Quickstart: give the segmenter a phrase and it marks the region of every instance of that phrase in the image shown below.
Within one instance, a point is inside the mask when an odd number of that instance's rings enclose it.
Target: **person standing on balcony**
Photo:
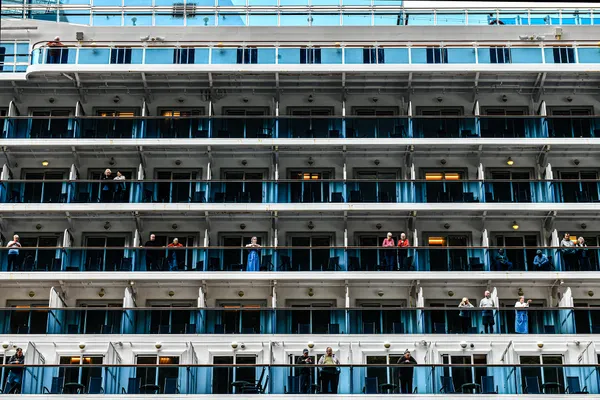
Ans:
[[[247,271],[252,272],[256,272],[260,270],[259,253],[259,248],[261,247],[257,242],[257,237],[255,236],[251,238],[251,243],[246,245],[246,248],[250,248],[249,249],[247,260]]]
[[[463,334],[467,334],[471,325],[471,311],[468,309],[475,307],[470,303],[468,298],[464,297],[459,305],[459,316],[461,323],[461,330]]]
[[[414,369],[413,365],[417,364],[416,360],[412,357],[410,351],[407,349],[402,357],[398,359],[397,364],[401,366],[398,371],[400,383],[400,390],[402,394],[409,394],[413,392],[413,381]]]
[[[48,48],[47,53],[47,64],[60,64],[62,60],[62,54],[64,45],[60,41],[60,37],[56,36],[53,41],[50,41],[46,44]]]
[[[410,266],[405,265],[407,261],[408,257],[408,248],[410,245],[406,235],[404,232],[402,232],[398,241],[398,260],[399,270],[403,270]]]
[[[21,348],[17,348],[15,355],[11,356],[9,360],[8,359],[8,364],[17,366],[15,368],[11,368],[9,371],[4,391],[5,394],[13,394],[20,393],[23,370],[22,366],[24,363],[24,356],[23,352]]]
[[[304,348],[302,356],[298,357],[296,364],[304,366],[299,368],[299,373],[298,371],[299,379],[299,385],[300,393],[304,394],[308,394],[310,392],[311,378],[312,368],[306,366],[314,364],[313,359],[309,355],[309,350]]]
[[[164,253],[157,248],[161,247],[156,240],[155,234],[151,234],[149,240],[145,243],[143,247],[147,248],[146,251],[146,271],[156,270],[160,269],[159,266],[159,261]]]
[[[113,180],[116,181],[115,184],[115,201],[119,202],[123,201],[124,196],[126,189],[126,185],[124,181],[126,180],[125,176],[122,174],[120,170],[117,170],[116,176],[115,176]]]
[[[387,237],[383,240],[382,247],[387,248],[383,250],[387,268],[390,271],[396,270],[395,243],[391,232],[387,232]]]
[[[16,270],[18,269],[19,248],[21,248],[21,244],[20,244],[18,235],[14,235],[12,241],[9,241],[6,247],[8,248],[7,267],[7,271]]]
[[[576,259],[577,252],[575,248],[575,244],[571,241],[569,233],[565,233],[560,245],[564,263],[567,271],[571,271],[576,270],[577,258]]]
[[[575,246],[577,250],[577,256],[580,270],[589,270],[590,266],[587,248],[587,245],[583,237],[579,237]]]
[[[550,270],[550,262],[548,258],[542,251],[543,250],[538,249],[534,258],[533,263],[534,267],[539,271]]]
[[[515,320],[515,332],[519,334],[528,334],[528,319],[527,310],[524,310],[524,308],[529,308],[529,304],[531,303],[531,299],[526,302],[525,303],[524,296],[520,296],[519,300],[516,302],[515,307],[517,310],[514,312],[516,313]]]
[[[102,184],[101,182],[101,202],[105,203],[106,202],[112,202],[114,195],[114,188],[112,172],[110,169],[106,169],[101,177]]]
[[[493,309],[495,306],[494,300],[491,297],[491,293],[486,290],[484,294],[484,298],[480,300],[479,307],[485,309],[482,312],[482,321],[484,328],[484,333],[493,333],[493,327],[495,323],[494,320],[494,313]]]
[[[327,347],[325,355],[321,356],[318,362],[319,365],[324,365],[321,369],[321,393],[325,394],[327,393],[338,394],[339,374],[340,374],[339,367],[337,367],[340,363],[336,356],[333,352],[331,347]]]
[[[169,243],[168,248],[172,248],[169,255],[168,254],[168,259],[169,267],[170,271],[178,271],[179,269],[178,256],[178,251],[174,249],[183,247],[183,245],[179,242],[178,238],[174,238],[172,242],[173,243]]]

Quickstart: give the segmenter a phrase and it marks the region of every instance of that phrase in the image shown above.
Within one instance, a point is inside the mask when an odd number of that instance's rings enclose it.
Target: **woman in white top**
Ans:
[[[515,329],[516,333],[524,334],[528,334],[528,318],[527,311],[522,308],[528,308],[532,300],[525,301],[524,296],[520,296],[519,300],[516,303],[514,307],[521,310],[516,310]]]

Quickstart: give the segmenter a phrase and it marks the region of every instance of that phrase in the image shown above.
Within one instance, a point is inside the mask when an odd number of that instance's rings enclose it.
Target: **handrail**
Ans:
[[[280,179],[276,180],[272,179],[254,180],[230,179],[210,179],[206,180],[194,179],[146,179],[142,180],[136,179],[131,179],[117,180],[111,179],[107,180],[97,179],[68,179],[14,179],[0,180],[0,184],[9,183],[100,183],[105,184],[113,182],[121,184],[126,183],[202,183],[206,184],[213,183],[221,184],[226,183],[275,183],[279,184],[296,183],[370,183],[374,182],[381,183],[429,183],[433,184],[440,183],[564,183],[600,183],[600,179],[491,179],[476,179],[438,180],[416,179],[412,180],[408,179],[309,179]],[[116,168],[112,167],[110,171],[124,170],[128,168]]]
[[[304,364],[300,365],[296,364],[29,364],[18,366],[11,364],[0,364],[0,368],[25,368],[29,367],[44,368],[100,368],[123,367],[131,367],[146,368],[150,366],[154,366],[160,368],[179,368],[186,367],[191,368],[195,367],[202,368],[215,368],[236,367],[240,368],[249,367],[261,367],[282,368],[286,367],[318,368],[322,368],[324,365],[314,364]],[[459,367],[464,368],[468,367],[487,368],[532,368],[532,364],[413,364],[409,365],[395,364],[340,364],[336,367],[349,368],[366,368],[375,367],[398,368],[436,368]],[[538,366],[545,368],[598,368],[598,364],[544,364]],[[398,351],[398,355],[404,351]]]
[[[165,249],[177,251],[190,250],[249,250],[250,248],[244,246],[240,247],[226,246],[206,246],[158,247],[77,247],[50,246],[46,247],[21,247],[17,250],[34,250],[38,249],[45,250],[134,250],[139,249],[154,250]],[[409,246],[408,249],[419,250],[494,250],[498,249],[513,250],[562,250],[566,247],[554,246],[489,246],[491,247],[478,246]],[[272,250],[312,250],[329,249],[333,250],[337,249],[342,250],[390,250],[397,247],[367,246],[315,246],[311,247],[305,246],[262,246],[254,249]],[[600,249],[600,246],[586,246],[585,249],[590,250],[595,250]],[[12,248],[4,247],[0,247],[0,252],[9,250]],[[181,232],[181,237],[186,236],[186,232]],[[170,233],[171,236],[176,236],[177,234]],[[380,234],[384,237],[384,232]],[[573,247],[572,249],[582,249]]]
[[[319,307],[311,306],[289,307],[263,307],[247,308],[242,306],[236,307],[193,307],[189,306],[181,307],[176,305],[172,306],[144,307],[99,307],[93,305],[85,307],[83,306],[59,308],[55,307],[33,307],[27,308],[5,307],[0,307],[0,312],[7,311],[20,313],[25,312],[80,311],[122,311],[126,312],[133,311],[212,311],[241,312],[261,312],[284,311],[399,311],[430,311],[469,312],[488,311],[492,309],[495,311],[533,311],[537,312],[556,311],[568,311],[572,313],[576,311],[600,311],[600,306],[578,307],[537,307],[531,306],[527,308],[503,307],[484,307],[460,308],[456,305],[452,307],[402,307],[398,306],[390,307]],[[104,300],[109,303],[112,300]],[[186,300],[179,299],[179,302]],[[569,318],[570,314],[565,318]]]
[[[374,116],[352,115],[347,116],[335,115],[317,115],[313,116],[299,115],[278,115],[266,114],[264,115],[241,116],[237,115],[219,115],[171,116],[99,116],[95,115],[75,116],[0,116],[0,120],[101,120],[105,121],[118,120],[156,120],[160,121],[179,120],[266,120],[270,119],[279,120],[389,120],[412,120],[431,120],[496,119],[500,120],[507,119],[531,119],[535,120],[558,119],[589,119],[600,118],[598,114],[577,116],[573,115],[551,115],[547,116],[539,115],[459,115],[437,116],[415,115],[411,116],[405,115]]]

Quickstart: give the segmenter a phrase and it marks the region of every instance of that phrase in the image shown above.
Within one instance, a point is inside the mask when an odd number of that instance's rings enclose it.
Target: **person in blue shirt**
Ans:
[[[550,262],[548,258],[542,251],[538,249],[534,258],[533,263],[534,267],[538,270],[550,270]]]
[[[18,235],[14,235],[12,241],[9,241],[6,247],[10,249],[8,250],[7,265],[7,271],[16,270],[18,270],[19,266],[18,262],[19,254],[19,250],[21,246]]]
[[[495,257],[496,267],[498,272],[499,271],[508,270],[508,271],[512,270],[513,264],[509,261],[504,249],[499,249],[497,254]]]

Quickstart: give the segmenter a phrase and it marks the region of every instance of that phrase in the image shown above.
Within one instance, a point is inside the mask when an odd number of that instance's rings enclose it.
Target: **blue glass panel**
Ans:
[[[155,26],[184,26],[184,19],[183,14],[179,15],[176,17],[171,13],[164,14],[160,14],[156,13],[155,16]]]
[[[596,18],[582,17],[581,20],[581,24],[584,25],[600,25],[600,18]]]
[[[131,64],[142,64],[143,56],[143,50],[141,49],[132,49]]]
[[[59,22],[64,22],[74,24],[86,25],[90,25],[90,11],[82,11],[64,10],[59,12]]]
[[[408,53],[408,49],[404,48],[384,48],[385,60],[385,64],[409,64]]]
[[[541,49],[537,48],[511,48],[511,55],[512,63],[542,63],[542,54]]]
[[[198,6],[207,6],[211,7],[215,6],[215,0],[194,0],[190,2],[193,3],[197,5]]]
[[[312,19],[312,26],[340,26],[340,14],[316,14],[314,13],[311,15]]]
[[[94,0],[94,6],[122,6],[122,0]]]
[[[282,13],[280,17],[280,26],[308,26],[309,14],[284,14]]]
[[[274,48],[264,48],[262,49],[258,49],[258,64],[275,64],[275,53],[276,53]]]
[[[300,64],[300,48],[280,48],[278,52],[278,64]]]
[[[60,4],[63,5],[89,5],[91,2],[91,0],[60,0]]]
[[[342,15],[343,21],[343,25],[348,26],[370,26],[372,22],[372,18],[371,14],[364,14],[346,13]]]
[[[342,48],[321,48],[321,64],[342,64]]]
[[[598,48],[579,48],[578,51],[579,63],[593,63],[597,64],[600,63],[600,49]]]
[[[461,13],[437,13],[437,25],[465,25],[466,21],[466,15]]]
[[[412,64],[426,64],[427,62],[427,49],[425,48],[411,48],[411,60]]]
[[[246,0],[217,0],[217,5],[223,7],[230,7],[234,6],[238,7],[242,7],[246,6]]]
[[[152,0],[124,0],[124,5],[127,6],[152,6]]]
[[[187,26],[215,26],[215,14],[198,14],[194,17],[188,17],[187,20]]]
[[[194,64],[208,64],[209,60],[209,49],[205,48],[197,48],[196,47],[195,52]]]
[[[340,4],[340,0],[310,0],[311,5],[316,6],[339,6]]]
[[[374,0],[373,3],[373,5],[378,6],[401,6],[402,4],[402,0]]]
[[[280,5],[283,6],[304,5],[308,5],[308,0],[280,0]]]
[[[35,10],[30,12],[30,18],[32,19],[46,21],[56,22],[57,15],[57,11],[55,10]]]
[[[468,10],[468,20],[467,25],[490,25],[497,19],[497,15],[495,11],[479,11]]]
[[[530,25],[529,17],[527,12],[512,11],[504,10],[505,11],[500,10],[499,16],[499,20],[505,25]]]
[[[414,25],[421,26],[425,25],[429,26],[430,25],[434,25],[434,15],[431,13],[415,13],[407,12],[405,17],[407,25]]]
[[[363,49],[361,48],[346,48],[344,52],[345,60],[345,64],[364,64]]]
[[[475,48],[448,48],[448,63],[453,64],[474,64],[476,60],[475,57]]]
[[[581,25],[582,23],[582,19],[586,17],[589,21],[590,15],[589,13],[580,13],[577,11],[566,11],[566,10],[562,12],[562,25]]]
[[[16,48],[16,54],[17,52],[16,58],[16,62],[28,62],[29,58],[29,44],[27,43],[17,43]]]
[[[219,13],[218,26],[246,26],[246,14],[242,13]]]
[[[110,49],[102,48],[83,48],[79,50],[79,64],[108,64],[110,59]]]
[[[121,14],[105,13],[94,13],[92,20],[94,26],[122,26],[122,18]]]
[[[259,14],[249,13],[249,26],[277,26],[278,19],[276,14]]]
[[[7,63],[14,63],[15,57],[14,58],[15,49],[15,45],[14,43],[6,42],[2,42],[1,44],[0,42],[0,47],[3,47],[5,50],[4,62]]]
[[[218,48],[216,49],[212,49],[212,64],[237,64],[237,48]]]
[[[379,26],[396,26],[403,25],[406,21],[405,17],[400,13],[393,13],[387,14],[375,13],[374,18],[374,25]]]
[[[490,48],[479,48],[477,49],[478,57],[478,63],[481,64],[489,64],[491,63],[490,52]]]
[[[530,25],[548,25],[550,21],[550,19],[547,12],[538,12],[540,13],[531,12]]]
[[[342,5],[347,6],[370,6],[371,4],[371,0],[342,0]]]
[[[251,6],[276,6],[277,4],[277,0],[248,0],[248,5]]]
[[[173,55],[174,49],[163,49],[155,48],[157,49],[148,48],[146,51],[145,64],[173,64]]]
[[[155,6],[166,7],[171,7],[175,4],[177,4],[182,10],[183,12],[183,8],[184,0],[154,0],[154,4]]]
[[[152,26],[152,15],[149,13],[143,13],[145,14],[137,13],[136,14],[130,13],[126,13],[124,17],[124,26]]]
[[[27,68],[27,65],[19,65],[15,66],[15,72],[26,72]]]

